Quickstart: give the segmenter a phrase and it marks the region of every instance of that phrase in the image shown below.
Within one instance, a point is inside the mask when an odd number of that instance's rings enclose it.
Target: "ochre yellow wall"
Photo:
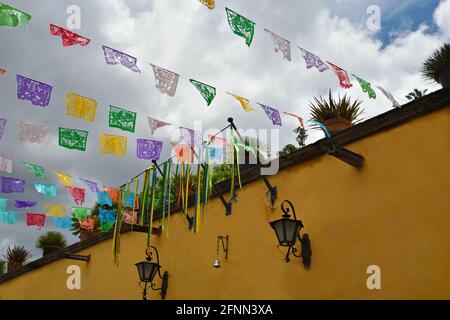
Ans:
[[[163,269],[170,272],[168,299],[425,299],[450,299],[450,107],[398,127],[364,139],[346,147],[365,156],[365,167],[360,172],[330,156],[324,156],[289,168],[270,178],[271,183],[278,187],[279,200],[288,199],[293,202],[311,239],[313,252],[311,269],[306,271],[298,258],[286,264],[276,246],[277,240],[267,221],[280,217],[279,209],[271,213],[264,199],[266,188],[261,180],[245,186],[239,194],[231,216],[225,217],[224,207],[218,199],[213,199],[209,205],[199,235],[188,232],[185,218],[180,213],[172,216],[169,237],[154,237],[153,242],[158,248]],[[123,235],[119,267],[113,267],[111,241],[105,241],[79,253],[93,255],[89,263],[61,260],[0,284],[0,299],[141,299],[141,293],[134,264],[144,258],[146,235],[138,232]],[[229,257],[218,270],[211,267],[215,258],[216,238],[218,234],[230,235]],[[80,265],[82,272],[82,290],[67,290],[65,268],[71,264]],[[368,291],[366,268],[370,265],[379,265],[381,269],[381,290]],[[157,299],[157,294],[152,292],[150,298]]]

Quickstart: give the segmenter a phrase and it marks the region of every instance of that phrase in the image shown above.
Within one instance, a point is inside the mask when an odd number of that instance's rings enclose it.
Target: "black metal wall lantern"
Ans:
[[[141,262],[134,264],[136,265],[140,280],[139,285],[144,289],[143,294],[143,300],[147,300],[146,296],[147,292],[147,288],[149,287],[153,290],[157,291],[161,291],[160,295],[162,300],[164,300],[166,296],[168,285],[168,279],[169,275],[166,270],[161,277],[160,270],[161,266],[159,263],[159,255],[157,249],[153,246],[149,246],[151,247],[145,251],[147,256],[146,261]],[[156,283],[153,281],[157,273],[162,280],[161,288],[156,288]],[[156,255],[156,263],[152,261],[152,248]]]
[[[282,218],[278,220],[270,222],[270,225],[274,230],[278,240],[279,246],[288,247],[288,250],[285,257],[285,261],[289,263],[290,259],[289,257],[291,254],[297,257],[302,258],[305,268],[309,269],[311,262],[311,257],[312,253],[308,234],[300,235],[300,229],[304,227],[302,221],[297,219],[293,204],[288,200],[284,200],[281,204],[281,209],[283,212]],[[298,250],[294,246],[298,238],[301,244],[301,251],[299,255],[297,255]],[[289,214],[292,209],[293,219],[291,219],[291,215]]]
[[[228,235],[224,236],[221,236],[221,235],[217,237],[216,252],[216,259],[214,262],[213,267],[217,269],[222,267],[219,259],[219,248],[220,242],[222,243],[222,247],[224,251],[225,255],[225,259],[227,259],[228,255],[228,243],[229,237]]]

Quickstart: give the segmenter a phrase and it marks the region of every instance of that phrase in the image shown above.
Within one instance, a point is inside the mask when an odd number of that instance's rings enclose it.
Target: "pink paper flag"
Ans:
[[[304,127],[304,122],[303,118],[300,117],[300,116],[287,112],[283,112],[284,114],[292,116],[298,119],[303,129]]]
[[[66,187],[66,188],[73,198],[76,204],[80,206],[83,205],[85,198],[85,190],[86,189],[67,186]]]
[[[13,164],[12,163],[12,159],[9,158],[4,156],[0,155],[0,171],[3,171],[8,173],[12,173]]]
[[[148,116],[148,120],[150,128],[151,134],[154,134],[155,130],[156,130],[161,127],[169,125],[171,125],[171,124],[166,122],[149,117]]]

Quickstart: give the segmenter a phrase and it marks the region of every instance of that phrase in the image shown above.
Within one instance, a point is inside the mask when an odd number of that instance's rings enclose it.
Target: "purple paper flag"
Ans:
[[[100,188],[99,190],[97,182],[94,182],[83,178],[79,178],[79,180],[80,180],[86,183],[86,184],[92,192],[96,193],[100,192]]]
[[[329,68],[321,59],[321,58],[306,50],[300,47],[298,47],[301,51],[306,64],[307,69],[311,69],[313,67],[317,68],[320,72],[322,72],[329,69]]]
[[[17,76],[17,80],[18,88],[17,95],[18,99],[25,100],[29,100],[34,105],[38,105],[42,107],[48,106],[51,96],[52,86],[18,75]]]
[[[192,147],[201,147],[202,145],[202,136],[200,132],[197,132],[191,129],[180,127],[181,135],[181,139],[180,143],[188,145]]]
[[[163,144],[163,142],[161,141],[152,140],[144,139],[137,139],[137,158],[139,159],[152,160],[159,160]]]
[[[4,131],[4,130],[6,126],[7,120],[5,119],[0,118],[0,139],[2,138]]]
[[[4,177],[0,177],[0,192],[3,193],[23,193],[25,190],[25,181],[21,179],[16,179]]]
[[[141,73],[139,72],[141,72],[137,66],[137,60],[136,58],[122,52],[103,45],[104,54],[105,58],[107,64],[114,65],[119,63],[125,67],[135,72]]]
[[[262,108],[265,112],[268,117],[272,120],[273,125],[275,125],[282,126],[280,114],[278,110],[264,105],[259,103],[258,103]]]
[[[28,201],[22,201],[16,200],[15,203],[15,207],[18,208],[29,208],[34,207],[37,203],[38,202]]]

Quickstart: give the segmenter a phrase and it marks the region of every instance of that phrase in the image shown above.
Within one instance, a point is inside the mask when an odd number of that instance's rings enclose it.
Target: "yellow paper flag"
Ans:
[[[60,180],[61,184],[65,185],[66,186],[74,186],[74,184],[71,176],[64,173],[59,172],[57,171],[53,171],[54,174],[57,175]]]
[[[126,155],[127,143],[127,141],[128,137],[124,136],[120,136],[108,134],[100,134],[100,141],[101,153],[104,154],[109,154],[122,157]]]
[[[240,96],[235,95],[231,93],[227,92],[228,94],[232,96],[239,101],[241,105],[246,112],[249,112],[255,110],[250,104],[248,100]]]
[[[66,103],[67,115],[82,119],[88,122],[93,122],[95,118],[96,111],[97,105],[97,101],[93,99],[87,98],[79,95],[72,92],[68,92],[66,98]]]
[[[52,216],[64,218],[66,215],[66,206],[62,204],[52,204],[46,203],[45,206],[45,211],[47,216]]]

